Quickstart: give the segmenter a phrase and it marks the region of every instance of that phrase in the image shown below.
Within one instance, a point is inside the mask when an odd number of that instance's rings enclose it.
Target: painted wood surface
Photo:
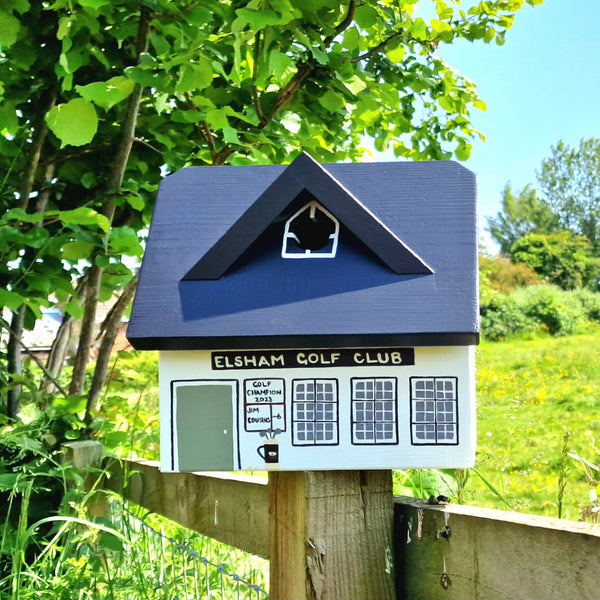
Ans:
[[[319,167],[342,186],[332,205],[339,206],[340,236],[335,259],[295,260],[280,256],[284,224],[280,203],[270,211],[255,211],[255,203],[288,167],[279,165],[268,166],[188,168],[168,177],[161,184],[128,331],[128,338],[137,349],[320,347],[341,345],[406,344],[474,344],[478,339],[476,190],[474,175],[456,163],[443,162],[335,164]],[[219,280],[185,281],[186,274],[223,239],[232,244],[227,260],[240,256]],[[398,274],[380,256],[393,256],[398,240],[425,263],[434,273]],[[317,195],[331,190],[331,186],[315,183],[316,200],[327,203]],[[379,235],[372,223],[378,223],[390,235]],[[230,235],[239,222],[243,235]],[[300,182],[291,191],[304,191]],[[257,238],[248,246],[248,236]]]
[[[253,351],[164,351],[159,354],[161,460],[164,471],[272,471],[416,468],[465,468],[474,464],[476,438],[475,429],[474,347],[417,347],[408,348]]]
[[[185,275],[184,280],[218,279],[234,264],[275,220],[300,196],[300,205],[315,199],[332,212],[369,248],[396,273],[415,274],[427,274],[433,271],[359,201],[348,192],[330,173],[307,154],[303,153],[292,162],[231,227]],[[289,214],[295,212],[295,207],[288,210]]]

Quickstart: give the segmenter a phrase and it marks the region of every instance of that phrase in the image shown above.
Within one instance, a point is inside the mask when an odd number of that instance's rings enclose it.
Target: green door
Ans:
[[[230,383],[208,383],[190,382],[189,384],[180,383],[174,387],[176,410],[175,425],[176,429],[177,451],[179,471],[225,470],[234,470],[233,415],[234,388]]]

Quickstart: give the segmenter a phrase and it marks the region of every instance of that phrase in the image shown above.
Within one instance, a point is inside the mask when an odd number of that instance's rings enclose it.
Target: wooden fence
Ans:
[[[275,599],[325,598],[490,599],[600,599],[600,525],[456,505],[430,505],[424,500],[393,496],[383,483],[386,472],[367,472],[367,480],[354,482],[353,472],[336,473],[337,491],[350,499],[330,501],[318,473],[278,474],[279,482],[228,473],[161,473],[157,461],[110,461],[107,466],[111,474],[105,487],[154,512],[222,542],[271,560],[271,597]],[[385,497],[389,498],[394,523],[381,522]],[[81,465],[90,460],[76,456],[85,449],[71,448],[73,461]],[[299,515],[316,513],[315,522],[305,525]],[[357,531],[357,502],[362,506]],[[343,538],[331,539],[331,529]],[[346,514],[340,522],[339,509]],[[333,547],[340,556],[332,556]]]

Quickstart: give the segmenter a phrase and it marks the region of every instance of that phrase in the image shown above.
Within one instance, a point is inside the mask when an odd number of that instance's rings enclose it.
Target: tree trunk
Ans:
[[[52,345],[46,364],[47,371],[53,378],[58,378],[62,370],[66,356],[68,345],[72,330],[73,320],[72,315],[65,314]],[[44,393],[51,393],[55,391],[56,387],[52,381],[47,377],[45,377],[40,388]]]
[[[24,320],[26,307],[23,305],[13,312],[10,326],[11,328],[7,345],[7,369],[10,377],[14,375],[20,376],[22,372],[22,364],[20,340],[22,336],[24,328]],[[7,406],[6,413],[8,418],[12,420],[18,420],[18,416],[20,411],[20,403],[21,385],[17,385],[9,388],[7,392]]]
[[[83,390],[86,366],[89,357],[96,314],[97,302],[102,274],[102,269],[93,264],[88,271],[89,279],[79,342],[73,368],[73,373],[69,391],[73,394],[81,394]],[[128,101],[127,112],[123,122],[121,139],[111,166],[111,172],[107,180],[107,193],[112,194],[121,186],[133,143],[143,88],[137,83]],[[149,29],[150,17],[146,9],[142,8],[139,20],[136,47],[138,57],[147,48]],[[103,205],[102,212],[112,224],[115,210],[115,204],[110,195]]]
[[[19,207],[25,210],[29,207],[29,202],[34,186],[41,154],[48,132],[48,128],[45,121],[45,116],[55,103],[55,94],[51,93],[47,109],[41,117],[34,130],[33,140],[30,150],[29,159],[19,192]],[[12,314],[11,327],[7,344],[7,368],[10,374],[22,375],[21,340],[23,334],[26,306],[22,305]],[[20,403],[19,398],[22,387],[18,385],[9,389],[7,395],[7,415],[10,419],[17,420],[20,410]],[[22,269],[36,258],[29,247],[22,259]],[[54,166],[46,170],[44,181],[50,181],[54,172]],[[39,201],[35,211],[46,209]],[[36,223],[33,227],[39,227],[41,223]]]
[[[105,382],[110,359],[110,354],[120,327],[123,313],[133,298],[137,284],[137,274],[129,282],[108,315],[103,328],[104,332],[97,359],[92,383],[88,395],[84,420],[89,425],[92,420],[91,413],[96,409],[99,397]]]
[[[101,284],[102,269],[93,264],[88,270],[85,290],[84,315],[81,324],[81,328],[76,353],[74,359],[72,376],[69,388],[69,393],[73,395],[79,395],[83,393],[85,378],[85,373],[91,346],[95,331],[96,306]]]

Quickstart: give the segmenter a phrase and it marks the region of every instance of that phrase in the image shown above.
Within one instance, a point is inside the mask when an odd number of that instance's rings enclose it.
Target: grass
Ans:
[[[573,453],[595,464],[600,463],[600,336],[596,333],[557,338],[547,337],[530,340],[515,340],[480,344],[477,354],[477,420],[478,432],[477,469],[516,510],[535,514],[564,517],[575,521],[580,515],[580,504],[588,504],[591,487],[581,462],[569,457]],[[465,497],[467,503],[504,509],[502,501],[479,478],[471,476]]]

